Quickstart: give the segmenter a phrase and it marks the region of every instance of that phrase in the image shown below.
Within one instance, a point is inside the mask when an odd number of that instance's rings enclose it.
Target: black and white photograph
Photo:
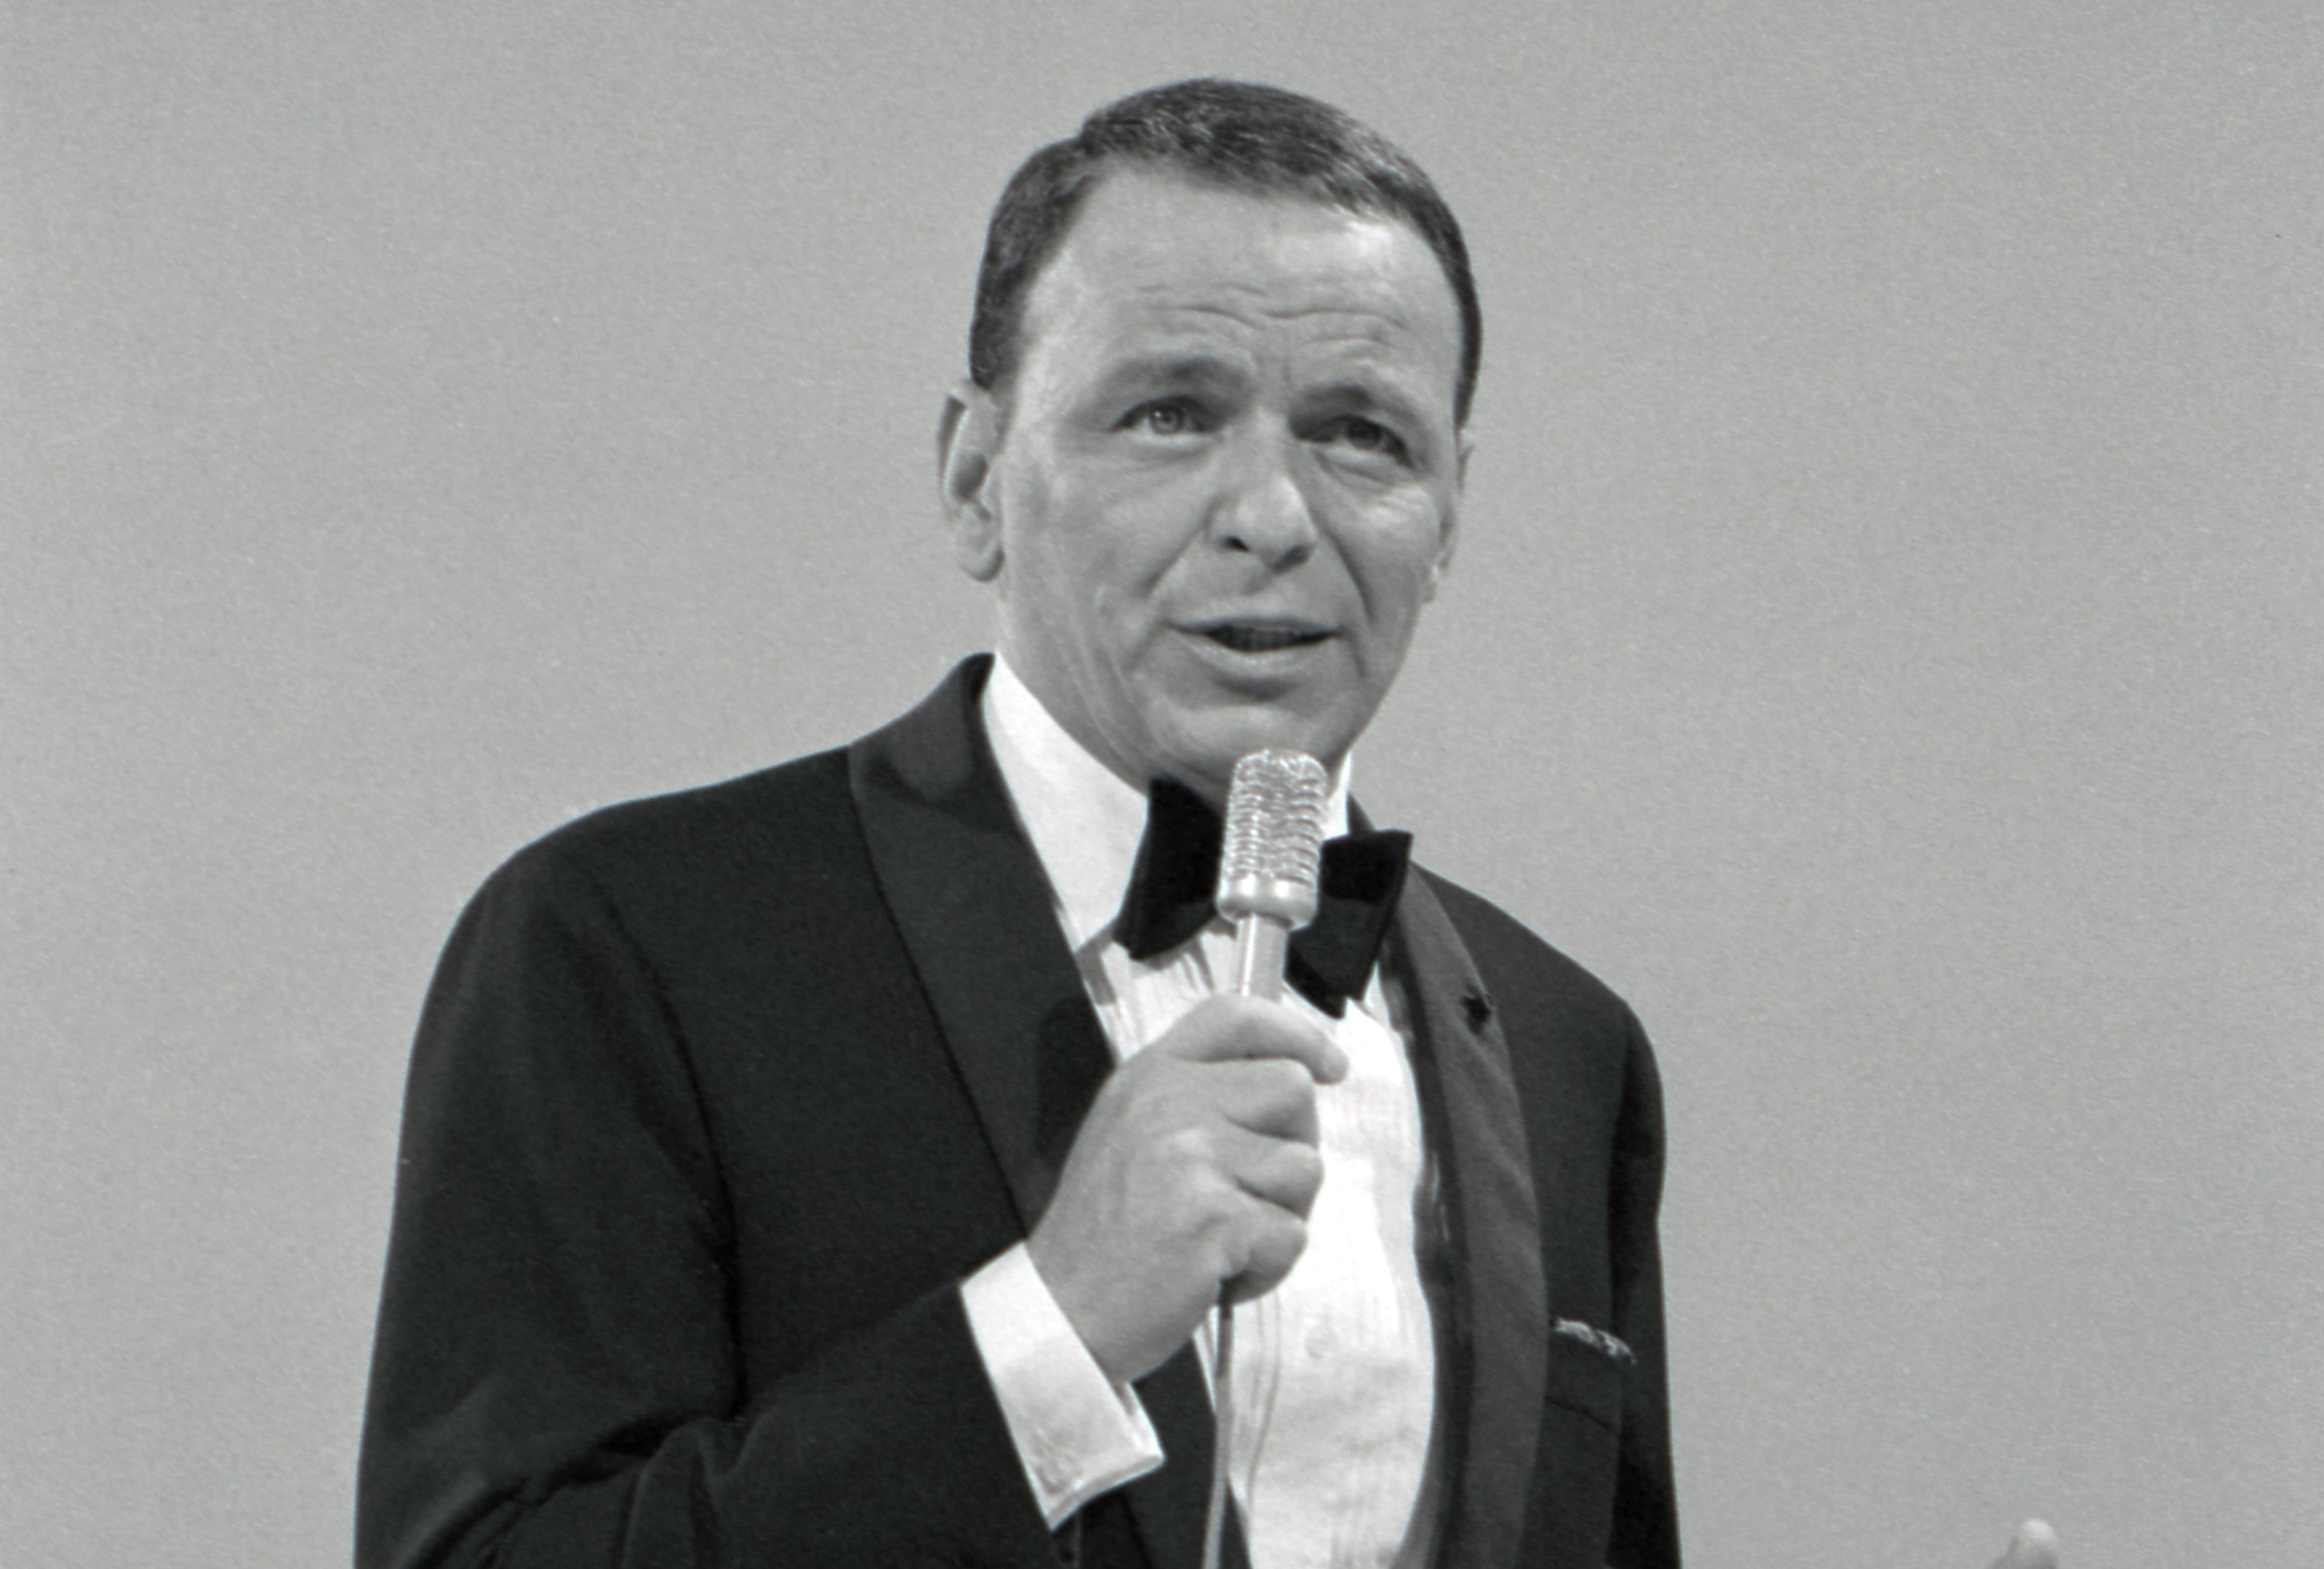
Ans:
[[[2309,1569],[2324,1561],[2324,16],[2287,0],[1180,5],[0,0],[0,1537],[5,1569]]]

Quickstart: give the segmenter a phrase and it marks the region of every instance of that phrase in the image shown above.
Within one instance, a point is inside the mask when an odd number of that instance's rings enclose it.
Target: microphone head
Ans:
[[[1325,769],[1314,757],[1292,750],[1266,750],[1245,754],[1234,769],[1226,807],[1216,907],[1230,920],[1254,914],[1274,918],[1291,929],[1303,927],[1314,918],[1329,780]]]

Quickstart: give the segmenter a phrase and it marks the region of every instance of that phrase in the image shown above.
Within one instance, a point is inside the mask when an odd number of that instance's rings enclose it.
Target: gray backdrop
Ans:
[[[1697,1569],[1980,1569],[2022,1514],[2052,1518],[2078,1569],[2324,1562],[2324,1140],[2319,448],[2319,31],[2310,5],[2009,1],[1480,5],[1433,15],[1387,5],[690,5],[23,1],[6,5],[0,738],[0,1561],[32,1566],[302,1566],[342,1561],[404,1052],[435,949],[472,886],[516,844],[596,804],[739,772],[873,725],[986,639],[983,601],[947,564],[934,499],[931,429],[961,352],[982,216],[1014,160],[1118,91],[1197,70],[1258,75],[1332,97],[1388,130],[1434,171],[1471,230],[1488,314],[1487,360],[1462,559],[1359,769],[1368,802],[1630,996],[1665,1055],[1674,1140],[1667,1229],[1683,1519]]]

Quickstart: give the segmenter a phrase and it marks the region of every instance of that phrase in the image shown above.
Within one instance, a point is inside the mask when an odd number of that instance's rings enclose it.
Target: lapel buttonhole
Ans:
[[[1473,1031],[1481,1031],[1493,1016],[1494,1007],[1490,998],[1480,990],[1472,990],[1462,996],[1462,1002],[1468,1022]]]

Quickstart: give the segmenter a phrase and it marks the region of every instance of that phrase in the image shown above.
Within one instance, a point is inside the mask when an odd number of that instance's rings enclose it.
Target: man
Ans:
[[[1620,1001],[1480,899],[1403,864],[1401,835],[1370,834],[1345,796],[1346,765],[1452,556],[1480,327],[1458,225],[1411,161],[1333,108],[1269,88],[1192,81],[1122,99],[1020,168],[996,210],[980,282],[970,366],[940,425],[940,484],[960,565],[998,591],[1001,660],[968,661],[918,710],[849,748],[705,790],[601,812],[528,848],[486,883],[448,944],[417,1041],[361,1481],[359,1564],[1054,1564],[1194,1569],[1212,1462],[1213,1305],[1236,1299],[1226,1561],[1270,1569],[1311,1565],[1675,1565],[1655,1227],[1662,1159],[1658,1092],[1646,1040]],[[1232,938],[1203,903],[1227,776],[1245,752],[1287,745],[1333,770],[1334,825],[1360,831],[1326,861],[1326,915],[1293,958],[1299,994],[1279,1005],[1221,995]]]

